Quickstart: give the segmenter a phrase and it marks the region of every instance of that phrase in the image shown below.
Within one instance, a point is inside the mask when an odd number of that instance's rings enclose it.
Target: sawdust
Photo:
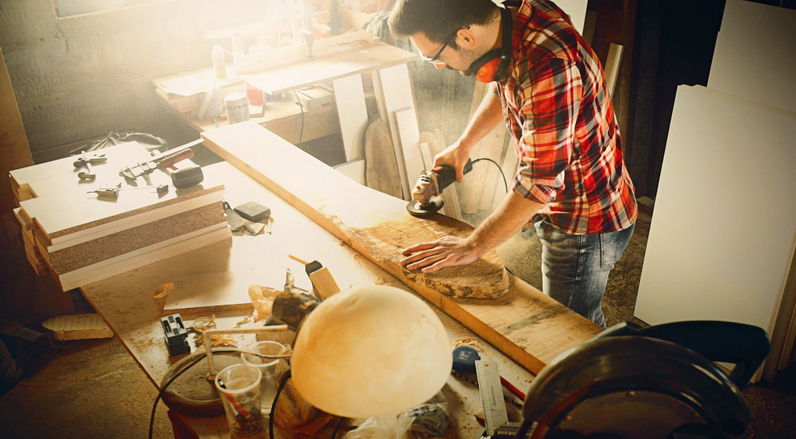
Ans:
[[[211,315],[211,317],[200,317],[195,320],[192,329],[201,336],[195,338],[195,346],[199,347],[204,345],[204,330],[216,328],[215,315]],[[220,334],[218,335],[211,335],[210,340],[210,344],[211,348],[222,347],[227,347],[238,348],[237,343],[231,335],[227,334]]]
[[[479,342],[475,337],[462,337],[452,342],[454,348],[464,346],[468,346],[480,352],[481,348]]]
[[[253,317],[255,322],[261,321],[267,319],[272,313],[272,308],[274,300],[281,291],[271,288],[258,285],[250,285],[248,291],[248,293],[254,308]]]

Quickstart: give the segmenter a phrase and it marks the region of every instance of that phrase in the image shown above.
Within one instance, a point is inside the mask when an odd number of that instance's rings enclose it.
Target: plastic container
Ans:
[[[214,45],[212,52],[212,56],[213,66],[216,78],[220,79],[224,79],[227,77],[226,73],[226,69],[225,56],[223,48],[219,45]]]
[[[229,125],[249,120],[250,118],[247,94],[240,92],[232,93],[225,96],[224,100]]]
[[[241,358],[244,364],[260,369],[262,377],[261,380],[261,410],[265,418],[269,415],[277,391],[278,385],[276,375],[280,360],[276,359],[271,360],[253,355],[242,353]],[[285,354],[286,348],[283,344],[273,341],[260,341],[251,346],[248,350],[256,353],[272,355]]]
[[[232,39],[232,46],[233,62],[236,70],[236,74],[240,72],[240,58],[245,55],[245,48],[243,40],[240,36],[240,34],[236,32]]]

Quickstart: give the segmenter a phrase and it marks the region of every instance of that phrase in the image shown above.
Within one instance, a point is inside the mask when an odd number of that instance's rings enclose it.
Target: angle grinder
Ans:
[[[430,173],[424,170],[418,179],[413,189],[412,194],[413,199],[407,206],[407,211],[412,215],[418,217],[427,217],[436,213],[443,207],[444,203],[440,195],[443,190],[451,184],[456,181],[456,175],[455,168],[449,165],[443,165],[433,168]],[[466,174],[472,170],[473,162],[469,158],[463,169],[463,173]]]

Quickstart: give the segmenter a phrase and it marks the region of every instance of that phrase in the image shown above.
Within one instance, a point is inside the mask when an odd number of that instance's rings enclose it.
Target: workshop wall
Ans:
[[[211,49],[214,43],[231,49],[229,40],[204,40],[203,31],[245,24],[266,16],[268,3],[256,0],[180,0],[58,19],[53,0],[13,0],[0,3],[0,43],[34,160],[38,163],[62,157],[68,146],[106,135],[110,132],[132,130],[162,135],[164,113],[158,106],[151,79],[172,74],[211,66]]]

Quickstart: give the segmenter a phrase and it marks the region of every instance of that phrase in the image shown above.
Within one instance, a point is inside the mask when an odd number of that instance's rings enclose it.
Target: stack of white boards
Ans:
[[[178,190],[171,186],[171,178],[160,169],[131,183],[119,175],[122,168],[144,161],[151,157],[148,151],[135,141],[96,151],[90,154],[104,155],[105,162],[91,165],[92,180],[78,178],[78,173],[88,171],[85,167],[75,167],[76,156],[10,171],[10,178],[19,206],[14,212],[22,225],[27,258],[39,274],[50,273],[65,291],[75,288],[226,239],[232,240],[222,205],[223,185],[205,179],[201,184]],[[118,187],[118,197],[98,194],[98,189]],[[168,191],[158,193],[156,187],[166,184]]]
[[[796,271],[794,267],[794,249],[796,229],[796,108],[796,84],[792,79],[796,49],[796,11],[737,0],[727,0],[707,87],[680,86],[677,90],[634,315],[650,325],[687,320],[720,320],[749,324],[766,329],[772,344],[771,353],[756,377],[773,381],[777,372],[793,362],[796,308]]]

